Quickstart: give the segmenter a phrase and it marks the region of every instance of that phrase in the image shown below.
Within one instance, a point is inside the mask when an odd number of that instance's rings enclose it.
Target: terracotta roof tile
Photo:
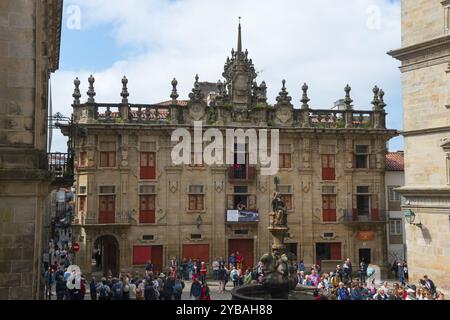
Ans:
[[[404,153],[402,152],[391,152],[386,154],[386,171],[404,171]]]

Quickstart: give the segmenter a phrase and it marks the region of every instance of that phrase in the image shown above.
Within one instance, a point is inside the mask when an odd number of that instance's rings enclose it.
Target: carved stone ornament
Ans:
[[[224,187],[224,181],[215,181],[215,188],[217,193],[221,193],[223,191]]]
[[[279,106],[277,109],[276,114],[277,119],[283,124],[285,124],[292,120],[293,116],[292,108],[287,105],[283,106]]]
[[[205,109],[201,103],[195,103],[191,105],[189,109],[189,114],[190,118],[195,121],[199,121],[203,119],[205,115]]]
[[[178,183],[177,181],[173,182],[174,181],[169,181],[169,188],[172,193],[173,193],[177,192],[178,188]]]

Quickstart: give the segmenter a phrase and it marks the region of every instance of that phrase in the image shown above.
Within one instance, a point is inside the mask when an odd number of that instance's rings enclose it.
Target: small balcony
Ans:
[[[354,224],[367,223],[371,224],[378,223],[388,223],[388,215],[386,210],[380,210],[376,209],[368,210],[361,210],[355,209],[351,210],[347,209],[348,210],[344,210],[343,222],[347,224]]]
[[[131,214],[125,213],[116,213],[111,217],[113,218],[106,221],[104,218],[100,219],[100,217],[95,214],[91,214],[83,214],[76,219],[74,224],[79,225],[96,227],[105,226],[124,226],[126,227],[131,225],[133,220]]]
[[[255,179],[256,173],[256,169],[254,166],[242,165],[235,165],[229,168],[229,181],[241,181],[239,182],[248,181],[254,181]]]
[[[58,187],[71,187],[74,183],[74,166],[73,159],[70,154],[66,153],[48,153],[47,155],[48,171],[52,173],[54,178],[52,184],[53,186]]]

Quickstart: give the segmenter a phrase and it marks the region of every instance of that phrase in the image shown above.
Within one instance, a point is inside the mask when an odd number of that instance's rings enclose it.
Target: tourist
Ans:
[[[398,279],[398,261],[396,260],[394,260],[391,270],[393,274],[395,279]]]
[[[202,283],[206,281],[207,271],[207,267],[205,262],[201,262],[200,275],[200,280]]]
[[[122,300],[123,298],[123,279],[121,279],[113,278],[112,283],[112,300]]]
[[[97,287],[97,291],[99,294],[99,300],[110,300],[110,294],[111,290],[107,283],[107,282],[106,278],[102,278],[101,281],[101,282]]]
[[[200,300],[200,299],[202,295],[202,286],[198,279],[195,279],[192,284],[190,292],[190,297],[191,297],[195,300]]]
[[[368,267],[363,258],[360,263],[360,266],[358,271],[361,284],[366,282],[367,271],[367,267]]]
[[[174,300],[181,300],[182,294],[185,287],[185,283],[180,279],[182,278],[178,276],[174,283],[173,292]]]
[[[55,277],[54,275],[55,273],[53,269],[52,268],[48,268],[44,275],[45,283],[45,296],[48,297],[48,300],[51,300],[52,292],[52,287],[55,281]]]
[[[237,265],[237,269],[242,269],[243,265],[242,266],[244,259],[244,258],[239,252],[238,250],[235,255],[236,265]]]
[[[424,275],[423,279],[425,282],[425,286],[431,293],[431,294],[435,295],[436,293],[436,287],[434,283],[431,279],[429,279],[427,275]]]
[[[210,290],[208,284],[207,286],[206,280],[201,286],[201,295],[199,300],[211,300],[210,294]]]
[[[404,286],[405,284],[405,279],[404,268],[402,264],[400,263],[398,263],[397,273],[399,282]]]
[[[129,278],[126,276],[125,275],[122,279],[123,287],[123,295],[122,300],[130,300],[130,291]]]
[[[407,263],[405,260],[403,264],[404,272],[404,277],[406,282],[409,282],[409,272],[408,268]]]
[[[218,272],[219,290],[219,294],[223,294],[224,293],[225,285],[225,279],[227,276],[227,274],[224,266],[220,266]]]
[[[416,291],[411,288],[407,289],[407,296],[405,300],[415,300],[413,301],[417,300],[416,295]]]
[[[219,263],[218,259],[217,259],[212,262],[213,274],[213,279],[217,281],[218,279],[218,273],[220,264]]]
[[[231,280],[233,281],[233,287],[235,288],[239,286],[239,279],[240,277],[239,272],[234,265],[233,267],[232,265],[232,269],[230,273]]]
[[[225,273],[224,284],[223,291],[227,291],[226,288],[230,278],[231,269],[228,269],[226,265],[224,267]]]
[[[189,280],[189,269],[188,260],[185,258],[183,258],[182,262],[180,264],[180,274],[183,280]]]
[[[373,296],[373,300],[388,300],[388,296],[386,295],[384,290],[381,288],[379,289],[378,289],[377,293]]]
[[[145,270],[148,275],[149,272],[153,272],[153,270],[154,266],[151,260],[149,260],[145,266]]]
[[[352,281],[352,270],[353,272],[351,260],[349,258],[344,262],[343,267],[344,275],[347,281],[351,283]]]
[[[195,265],[193,260],[191,257],[188,262],[188,268],[189,276],[186,280],[192,279],[195,271],[194,268]]]
[[[348,288],[346,288],[343,282],[340,282],[339,285],[339,287],[336,292],[337,298],[339,300],[349,300],[350,298],[350,294]]]
[[[137,283],[136,279],[132,279],[129,283],[129,300],[137,300],[136,292],[137,288],[136,283]]]
[[[93,300],[97,300],[97,285],[95,277],[92,277],[90,284],[90,299]]]
[[[302,271],[304,272],[305,271],[305,267],[304,260],[302,259],[299,264],[298,267],[298,271],[302,272]]]
[[[231,265],[236,267],[236,258],[234,253],[233,253],[229,256],[228,261],[228,263],[231,267]]]
[[[246,283],[247,285],[251,283],[253,279],[252,277],[252,273],[250,268],[248,268],[245,273],[243,281],[245,285]]]
[[[163,299],[168,301],[169,300],[173,300],[174,290],[175,282],[175,278],[173,274],[172,274],[164,281],[163,288]]]
[[[66,282],[64,279],[64,278],[63,274],[59,273],[57,276],[56,281],[56,292],[57,300],[63,300],[65,296],[67,291],[67,287]]]
[[[158,300],[159,298],[159,293],[157,288],[155,288],[155,286],[150,277],[148,280],[145,280],[144,285],[144,299],[147,300]]]

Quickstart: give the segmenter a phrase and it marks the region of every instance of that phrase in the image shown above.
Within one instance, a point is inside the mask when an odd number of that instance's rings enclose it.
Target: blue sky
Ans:
[[[269,100],[273,103],[281,87],[281,80],[286,78],[288,90],[296,107],[299,103],[303,81],[309,83],[312,108],[330,108],[336,100],[343,98],[345,84],[351,84],[355,108],[369,110],[374,84],[380,86],[386,93],[388,127],[401,130],[403,127],[401,101],[401,74],[398,68],[399,64],[385,53],[400,46],[400,3],[395,0],[349,0],[345,1],[325,0],[242,1],[234,0],[223,2],[195,0],[174,1],[152,0],[129,0],[125,3],[118,0],[65,0],[61,49],[60,68],[52,78],[54,110],[70,116],[74,78],[78,76],[82,82],[82,101],[86,100],[87,78],[92,73],[96,78],[97,102],[120,102],[121,79],[125,74],[129,79],[130,103],[153,103],[168,99],[171,89],[170,82],[173,77],[178,77],[180,98],[186,98],[191,90],[195,74],[199,73],[202,82],[220,80],[224,63],[232,47],[236,47],[237,17],[243,16],[243,42],[261,75],[257,80],[267,82],[269,89]],[[66,141],[59,133],[54,132],[53,151],[65,151]],[[403,146],[401,137],[390,141],[390,150],[401,150]]]

